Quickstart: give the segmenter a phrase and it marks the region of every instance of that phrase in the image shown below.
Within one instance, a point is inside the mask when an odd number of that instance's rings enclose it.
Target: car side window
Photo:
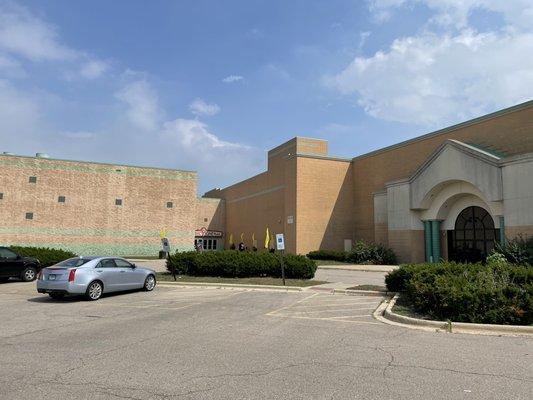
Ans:
[[[13,260],[17,258],[17,254],[10,250],[5,248],[0,248],[0,259],[4,259]]]
[[[117,267],[122,268],[130,268],[133,266],[130,263],[124,260],[120,259],[116,259],[114,260]]]
[[[115,261],[112,259],[105,259],[101,261],[100,260],[99,267],[102,268],[115,268],[116,266]]]

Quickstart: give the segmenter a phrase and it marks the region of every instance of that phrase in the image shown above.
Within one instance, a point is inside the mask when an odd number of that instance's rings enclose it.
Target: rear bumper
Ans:
[[[74,294],[84,294],[86,291],[86,285],[82,284],[82,285],[70,282],[64,281],[51,281],[37,280],[37,289],[38,293],[51,293]]]

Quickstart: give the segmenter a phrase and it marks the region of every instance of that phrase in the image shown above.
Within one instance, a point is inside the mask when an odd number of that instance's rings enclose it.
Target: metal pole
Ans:
[[[283,286],[287,285],[286,284],[285,279],[285,272],[283,256],[284,251],[282,250],[280,250],[280,258],[281,266],[282,278]]]

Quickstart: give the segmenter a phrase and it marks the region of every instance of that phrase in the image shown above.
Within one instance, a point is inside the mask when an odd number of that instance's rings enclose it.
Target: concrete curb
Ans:
[[[285,291],[286,292],[300,292],[308,289],[308,287],[285,286],[265,285],[239,284],[216,283],[200,282],[183,282],[163,281],[159,281],[157,286],[182,287],[210,287],[223,289],[226,288],[237,288],[255,290]]]
[[[428,331],[446,332],[453,333],[464,333],[473,334],[523,336],[533,337],[533,326],[507,325],[483,324],[445,321],[425,320],[401,315],[393,312],[392,310],[400,294],[396,294],[389,302],[385,301],[374,311],[374,318],[389,324],[415,329],[420,329]]]

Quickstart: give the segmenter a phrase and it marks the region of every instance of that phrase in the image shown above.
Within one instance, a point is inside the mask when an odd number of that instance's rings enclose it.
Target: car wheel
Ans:
[[[101,282],[97,281],[92,281],[87,288],[86,293],[86,298],[89,300],[93,301],[98,300],[101,296],[103,292],[103,286]]]
[[[154,275],[151,274],[146,277],[143,288],[146,291],[151,291],[155,288],[156,284],[156,279]]]
[[[53,299],[59,300],[60,299],[64,298],[65,295],[62,293],[49,293],[49,296]]]
[[[21,279],[25,282],[30,282],[36,279],[37,273],[36,269],[33,267],[28,267],[22,272],[21,277]]]

